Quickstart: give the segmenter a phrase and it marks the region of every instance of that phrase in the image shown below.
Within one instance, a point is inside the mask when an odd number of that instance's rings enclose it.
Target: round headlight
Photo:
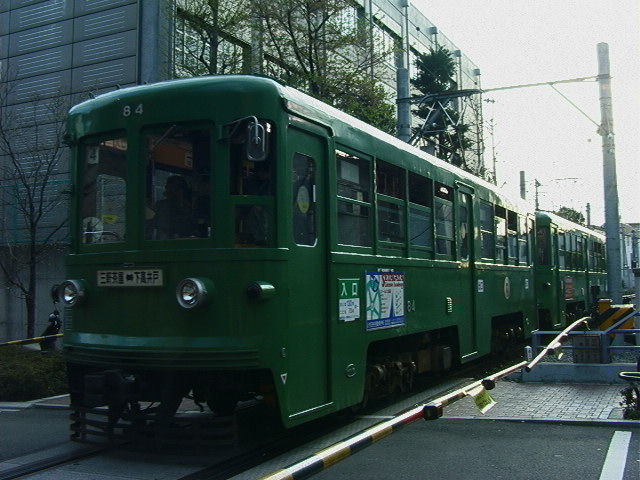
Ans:
[[[83,302],[86,294],[83,282],[78,280],[66,280],[59,285],[59,298],[67,307],[72,307]]]
[[[210,293],[212,290],[211,286],[207,280],[196,278],[186,278],[179,283],[176,292],[176,297],[180,306],[186,309],[189,309],[203,306],[208,302]]]

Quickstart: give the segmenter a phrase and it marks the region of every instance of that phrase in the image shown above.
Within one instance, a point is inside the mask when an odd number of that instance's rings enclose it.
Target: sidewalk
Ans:
[[[443,418],[471,418],[552,421],[587,421],[594,422],[623,421],[623,410],[619,403],[623,400],[620,391],[627,385],[613,384],[577,384],[523,383],[506,380],[496,382],[496,388],[488,392],[496,403],[486,414],[481,414],[470,397],[460,400],[445,408]]]
[[[0,411],[7,411],[20,410],[30,408],[59,408],[61,409],[68,408],[69,404],[69,395],[67,394],[21,402],[0,402]]]

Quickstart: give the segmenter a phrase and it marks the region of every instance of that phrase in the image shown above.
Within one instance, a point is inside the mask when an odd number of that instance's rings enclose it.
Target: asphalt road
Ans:
[[[549,424],[543,423],[482,420],[441,419],[430,422],[417,421],[313,476],[314,480],[366,479],[371,480],[454,479],[458,480],[499,479],[519,480],[532,479],[599,479],[607,458],[609,471],[605,480],[640,480],[640,429],[638,424],[625,428],[603,425],[592,426],[577,424]],[[624,469],[620,464],[620,454],[624,449],[618,448],[608,457],[610,445],[616,431],[631,432]],[[629,439],[629,433],[615,436]]]
[[[31,453],[58,446],[71,443],[69,439],[70,432],[69,427],[69,411],[65,409],[56,410],[50,409],[33,409],[28,409],[12,411],[0,411],[0,462]]]
[[[368,480],[489,479],[562,479],[569,478],[611,480],[640,480],[640,423],[591,425],[579,423],[553,424],[540,422],[441,418],[430,422],[419,420],[382,439],[313,476],[314,480],[364,479]],[[0,462],[32,453],[47,451],[55,447],[68,448],[77,445],[69,441],[69,410],[27,409],[15,411],[0,411]],[[271,472],[262,470],[261,475],[240,475],[234,478],[253,479]],[[136,478],[136,475],[117,475],[112,469],[115,478]],[[607,476],[601,476],[603,465],[607,465]],[[102,465],[97,471],[105,471]]]

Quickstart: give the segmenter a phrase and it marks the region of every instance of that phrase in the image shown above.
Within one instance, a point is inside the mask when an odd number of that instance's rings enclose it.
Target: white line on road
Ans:
[[[615,431],[611,440],[600,476],[600,480],[610,480],[623,479],[628,449],[631,438],[631,432],[619,431]]]

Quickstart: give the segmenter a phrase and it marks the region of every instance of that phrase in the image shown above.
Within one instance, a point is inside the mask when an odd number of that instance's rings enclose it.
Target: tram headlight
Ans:
[[[68,307],[72,307],[80,304],[84,302],[86,295],[86,289],[84,281],[80,280],[64,280],[58,288],[58,295],[63,304]]]
[[[176,296],[178,303],[182,308],[189,309],[201,307],[207,304],[210,300],[211,295],[213,291],[213,284],[207,279],[190,277],[192,278],[184,278],[178,285],[176,291]]]

